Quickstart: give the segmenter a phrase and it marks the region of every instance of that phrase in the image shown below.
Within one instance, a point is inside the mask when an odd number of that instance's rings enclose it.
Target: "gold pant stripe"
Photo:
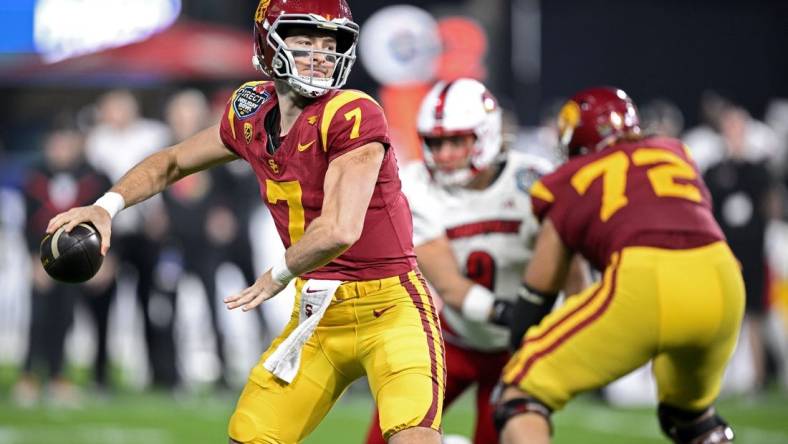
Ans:
[[[524,342],[524,347],[528,346],[531,351],[523,354],[523,363],[513,380],[514,384],[519,384],[534,364],[542,357],[551,353],[569,338],[586,328],[603,315],[610,305],[615,294],[617,273],[619,264],[619,254],[613,254],[611,265],[608,269],[603,284],[593,295],[577,308],[552,325],[546,332],[533,339],[527,338]],[[537,351],[536,342],[548,336],[550,332],[561,326],[562,334]],[[591,303],[599,300],[598,304]]]
[[[580,294],[569,297],[563,307],[546,316],[539,325],[531,327],[527,332],[519,348],[519,352],[515,353],[510,361],[506,366],[503,373],[504,381],[509,384],[521,371],[532,352],[536,352],[540,343],[554,341],[577,323],[573,319],[585,317],[585,312],[592,313],[604,299],[603,297],[609,290],[612,273],[612,268],[608,268],[603,276],[602,281],[585,290]]]

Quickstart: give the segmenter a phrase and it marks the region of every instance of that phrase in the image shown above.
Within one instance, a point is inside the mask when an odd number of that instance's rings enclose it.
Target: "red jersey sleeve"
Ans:
[[[387,121],[382,109],[375,100],[363,92],[352,90],[345,90],[333,97],[326,103],[321,120],[320,130],[322,147],[327,153],[330,161],[354,149],[372,142],[380,142],[387,148],[390,144]]]
[[[272,92],[267,88],[271,82],[261,81],[252,81],[243,84],[233,92],[226,105],[220,121],[219,129],[220,137],[225,146],[237,155],[248,160],[248,150],[249,144],[248,135],[244,133],[253,127],[244,124],[251,120],[272,96]]]

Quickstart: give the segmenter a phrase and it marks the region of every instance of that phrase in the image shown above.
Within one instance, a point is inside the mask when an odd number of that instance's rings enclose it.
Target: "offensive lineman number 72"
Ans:
[[[676,183],[674,179],[696,179],[697,175],[692,166],[680,157],[673,153],[664,149],[654,148],[638,148],[632,154],[631,159],[625,152],[617,151],[580,168],[572,177],[571,184],[578,193],[583,195],[597,178],[602,177],[602,201],[600,211],[600,219],[605,222],[629,202],[626,193],[627,172],[631,164],[638,166],[650,166],[647,171],[647,176],[656,195],[662,197],[674,197],[687,199],[696,202],[701,202],[701,194],[698,188],[691,184],[684,184]]]

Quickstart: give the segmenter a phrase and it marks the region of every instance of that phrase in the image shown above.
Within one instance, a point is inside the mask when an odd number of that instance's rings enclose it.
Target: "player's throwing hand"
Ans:
[[[101,238],[101,254],[106,255],[110,246],[111,224],[111,218],[109,212],[105,209],[96,205],[77,207],[57,215],[50,220],[46,229],[46,233],[51,234],[62,226],[65,226],[65,231],[70,232],[75,227],[81,223],[89,222],[95,226],[99,233]]]

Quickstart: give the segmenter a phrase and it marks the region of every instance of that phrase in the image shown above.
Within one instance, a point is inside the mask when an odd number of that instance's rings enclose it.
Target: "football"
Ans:
[[[102,265],[103,257],[100,252],[101,238],[98,232],[92,224],[82,223],[73,228],[70,233],[65,231],[63,226],[52,234],[47,234],[43,239],[40,246],[40,255],[42,266],[51,277],[61,282],[76,283],[87,281],[94,276]]]

